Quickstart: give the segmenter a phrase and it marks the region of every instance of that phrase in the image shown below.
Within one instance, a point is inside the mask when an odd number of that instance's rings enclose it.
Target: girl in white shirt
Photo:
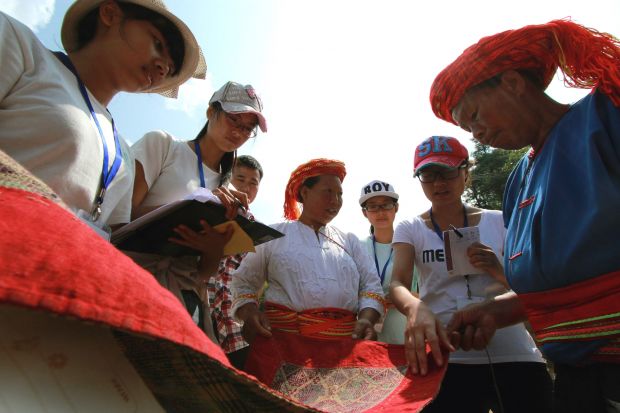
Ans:
[[[249,203],[246,194],[226,187],[236,156],[236,150],[257,133],[258,127],[265,133],[267,129],[260,98],[252,86],[229,81],[212,95],[207,112],[207,122],[194,140],[190,141],[177,140],[168,133],[161,131],[150,132],[132,146],[136,164],[136,177],[133,191],[132,216],[136,218],[165,204],[179,200],[201,187],[208,189],[218,196],[226,207],[229,218],[233,218],[239,206],[247,208]],[[191,248],[199,252],[200,256],[168,257],[151,254],[128,253],[137,263],[154,274],[161,284],[174,293],[184,304],[198,325],[202,326],[211,337],[215,339],[209,317],[205,317],[208,310],[208,300],[206,292],[206,280],[217,273],[224,246],[231,236],[230,227],[228,232],[220,234],[202,222],[203,231],[197,232],[186,226],[178,226],[171,241]]]
[[[49,51],[25,25],[0,12],[0,125],[0,148],[49,185],[75,213],[96,229],[129,222],[134,168],[127,146],[116,130],[111,116],[106,107],[118,92],[155,92],[174,97],[178,86],[192,76],[204,75],[204,67],[197,42],[185,24],[167,10],[162,2],[106,1],[77,0],[66,12],[61,31],[62,43],[67,53]]]
[[[378,341],[394,344],[403,344],[406,319],[391,303],[389,299],[389,287],[391,282],[394,256],[393,255],[392,240],[394,232],[394,223],[399,206],[398,202],[399,196],[392,185],[380,180],[374,180],[363,186],[360,193],[359,201],[363,215],[369,220],[371,235],[362,241],[371,257],[374,263],[377,276],[380,280],[385,294],[388,308],[382,323],[378,323]],[[412,293],[417,294],[417,276],[414,271],[411,287]]]
[[[468,151],[456,138],[434,136],[422,142],[416,149],[413,173],[420,179],[425,195],[433,203],[430,210],[397,226],[393,239],[395,259],[390,292],[393,303],[408,318],[405,330],[405,352],[413,373],[425,375],[427,371],[426,344],[430,346],[434,360],[438,365],[446,362],[442,349],[451,351],[448,368],[438,396],[423,412],[457,411],[486,413],[490,410],[508,412],[551,412],[551,382],[543,359],[534,342],[522,324],[498,330],[485,351],[454,351],[445,328],[453,313],[470,304],[490,299],[507,291],[509,287],[504,276],[501,259],[506,232],[500,211],[489,211],[464,204],[461,199],[468,174]],[[443,239],[444,231],[472,226],[478,227],[481,243],[473,243],[467,251],[469,262],[479,271],[468,275],[450,275],[447,270]],[[409,289],[414,264],[420,270],[419,298],[412,295]]]

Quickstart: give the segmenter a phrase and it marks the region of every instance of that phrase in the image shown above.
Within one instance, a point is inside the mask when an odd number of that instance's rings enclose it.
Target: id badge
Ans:
[[[458,296],[457,299],[457,309],[459,310],[468,306],[469,305],[482,302],[486,299],[484,297],[472,296],[473,297],[462,296]]]
[[[78,218],[85,223],[92,229],[101,237],[105,239],[105,240],[109,242],[111,237],[111,228],[103,223],[99,223],[92,220],[92,215],[85,211],[80,209],[77,213]]]

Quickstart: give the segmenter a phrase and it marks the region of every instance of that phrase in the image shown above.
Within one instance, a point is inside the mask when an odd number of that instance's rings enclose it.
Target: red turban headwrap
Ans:
[[[563,71],[565,84],[572,87],[588,89],[595,88],[608,95],[616,106],[620,106],[620,42],[610,34],[602,33],[567,20],[555,20],[546,24],[526,26],[520,29],[507,31],[483,38],[477,43],[468,48],[436,77],[431,88],[430,99],[432,109],[438,118],[457,124],[450,113],[468,89],[507,70],[525,69],[537,76],[544,89],[549,85],[558,67]]]
[[[336,175],[342,183],[346,174],[345,164],[341,161],[322,158],[311,160],[299,166],[292,172],[286,187],[284,207],[284,217],[289,220],[297,220],[301,213],[298,204],[297,197],[301,186],[306,179],[317,176],[326,175]]]

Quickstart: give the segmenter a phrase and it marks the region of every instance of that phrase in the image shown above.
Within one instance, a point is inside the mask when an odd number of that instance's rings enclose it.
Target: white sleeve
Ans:
[[[147,133],[131,147],[132,154],[136,161],[140,162],[144,170],[145,178],[148,187],[150,188],[160,175],[165,166],[166,160],[171,149],[174,139],[171,135],[163,131],[153,131]]]
[[[248,303],[258,303],[258,292],[262,287],[267,279],[267,270],[270,253],[268,249],[271,243],[266,243],[256,247],[256,253],[248,253],[243,259],[239,267],[231,275],[232,280],[230,286],[233,299],[231,312],[236,320],[236,311],[242,306]]]
[[[413,237],[414,228],[413,230],[414,225],[412,220],[407,220],[399,223],[396,228],[393,236],[392,243],[404,243],[412,245],[415,245],[414,235]]]
[[[365,245],[353,234],[351,233],[346,235],[352,257],[355,263],[360,276],[359,295],[358,312],[365,308],[373,308],[381,314],[384,312],[384,298],[383,289],[376,271],[374,263]]]
[[[4,100],[21,77],[25,70],[25,60],[24,51],[22,47],[25,39],[21,39],[13,24],[14,20],[9,18],[8,16],[0,12],[0,40],[0,102]]]

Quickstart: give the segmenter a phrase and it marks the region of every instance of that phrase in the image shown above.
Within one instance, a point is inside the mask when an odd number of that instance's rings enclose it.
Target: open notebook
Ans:
[[[228,225],[232,225],[234,229],[232,238],[224,248],[224,255],[232,255],[244,252],[254,251],[254,246],[284,236],[282,233],[266,225],[239,215],[233,220],[228,220],[225,216],[226,209],[220,202],[218,198],[202,187],[200,190],[191,194],[185,199],[170,203],[146,214],[116,231],[112,235],[111,242],[118,248],[122,250],[171,256],[190,255],[199,255],[199,251],[173,243],[168,240],[171,236],[177,238],[173,230],[177,226],[183,224],[197,231],[201,230],[200,220],[205,219],[209,225],[223,232]]]

